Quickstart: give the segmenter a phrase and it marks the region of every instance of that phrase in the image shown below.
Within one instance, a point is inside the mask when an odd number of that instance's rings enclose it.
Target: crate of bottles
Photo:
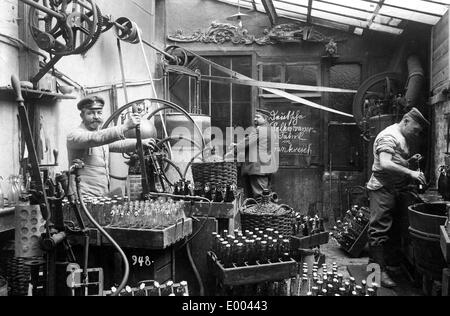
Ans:
[[[105,229],[111,236],[121,247],[130,248],[157,250],[165,249],[192,234],[193,228],[192,219],[188,218],[189,219],[183,219],[174,224],[166,226],[160,226],[150,229],[128,228],[105,227]]]
[[[178,296],[189,296],[189,290],[187,281],[182,281],[179,283],[175,283],[172,281],[168,281],[163,284],[159,284],[157,281],[151,280],[139,282],[138,287],[133,287],[127,286],[116,296],[130,296],[153,297]],[[104,291],[104,296],[111,296],[117,293],[117,288],[113,287],[108,291]]]
[[[440,227],[441,231],[441,247],[445,260],[446,258],[447,263],[450,263],[450,224],[449,222],[448,227],[442,226]]]
[[[236,200],[232,202],[214,202],[210,203],[206,202],[194,202],[189,206],[185,209],[189,212],[186,213],[191,216],[207,216],[222,219],[230,219],[235,217],[239,210],[238,205],[238,201]]]
[[[366,280],[362,280],[359,285],[354,277],[345,278],[343,273],[339,273],[339,266],[334,262],[331,266],[327,264],[322,264],[320,267],[318,263],[314,263],[312,267],[306,263],[304,263],[299,274],[294,282],[294,286],[291,285],[291,292],[296,293],[295,296],[373,296],[378,296],[379,285],[375,283],[369,284]]]
[[[186,214],[189,216],[207,216],[222,219],[230,219],[235,217],[239,210],[240,201],[242,192],[233,185],[229,184],[225,186],[215,186],[208,183],[204,185],[198,183],[192,184],[188,181],[184,182],[180,181],[176,186],[174,191],[174,195],[196,196],[204,199],[197,201],[193,201],[189,200],[190,204],[186,204]]]
[[[291,238],[291,245],[293,249],[306,249],[315,248],[328,243],[330,234],[325,229],[324,224],[324,220],[317,215],[313,217],[307,216],[303,216],[296,212],[294,223],[294,234]]]
[[[216,233],[213,234],[213,247],[212,251],[208,252],[208,261],[213,274],[219,280],[222,285],[231,286],[260,283],[268,281],[274,281],[288,279],[296,275],[298,266],[296,261],[292,259],[290,240],[285,238],[272,228],[264,230],[257,229],[253,232],[248,231],[242,232],[236,230],[231,235],[227,230],[220,235]]]
[[[289,279],[295,276],[297,273],[298,266],[296,261],[290,258],[284,261],[280,259],[273,261],[269,260],[264,263],[259,263],[259,261],[252,264],[246,262],[241,265],[235,264],[226,268],[222,261],[221,262],[213,252],[208,252],[208,256],[213,268],[212,272],[222,285],[229,286],[236,286],[248,284],[260,283],[269,281]]]
[[[343,220],[338,220],[336,223],[331,234],[335,240],[339,243],[342,248],[353,257],[359,257],[368,241],[368,235],[370,216],[370,210],[366,207],[353,206],[346,214]]]
[[[164,249],[191,234],[193,227],[192,220],[185,217],[185,203],[182,201],[175,201],[171,199],[161,198],[151,200],[129,201],[127,197],[115,197],[111,198],[105,198],[87,199],[85,202],[86,207],[96,222],[104,228],[122,247],[158,250]],[[71,218],[73,205],[66,201],[63,202],[63,212],[67,221],[77,222],[76,218]],[[92,243],[97,244],[107,243],[108,241],[94,234]],[[86,216],[82,216],[87,227],[92,228],[95,226],[88,221]]]

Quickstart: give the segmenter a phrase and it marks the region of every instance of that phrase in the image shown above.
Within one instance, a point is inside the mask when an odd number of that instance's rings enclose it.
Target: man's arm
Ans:
[[[109,151],[111,152],[118,153],[122,153],[133,152],[136,150],[136,146],[137,142],[136,139],[128,139],[120,141],[119,141],[109,144]]]
[[[118,141],[125,139],[124,132],[128,130],[126,126],[119,126],[97,131],[90,131],[79,129],[75,131],[70,133],[67,137],[67,147],[75,149],[84,149],[94,147],[98,147],[102,146]]]
[[[421,182],[422,184],[426,184],[426,180],[425,176],[422,172],[416,171],[414,171],[393,162],[393,155],[390,153],[385,152],[381,152],[380,155],[380,165],[382,169],[389,172],[393,172],[406,175],[408,176],[412,179]]]
[[[141,119],[139,115],[134,113],[129,115],[127,119],[123,125],[109,128],[97,131],[87,131],[89,130],[78,129],[67,136],[67,147],[74,149],[85,149],[94,147],[98,147],[113,143],[121,140],[125,140],[124,132],[125,132],[134,128],[139,125]]]

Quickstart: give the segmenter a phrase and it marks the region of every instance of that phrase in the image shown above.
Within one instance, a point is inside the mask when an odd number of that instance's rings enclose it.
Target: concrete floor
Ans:
[[[356,267],[360,266],[362,268],[352,268],[352,271],[358,271],[357,275],[353,275],[357,280],[364,275],[365,268],[369,261],[368,248],[365,249],[360,258],[351,258],[332,237],[328,244],[321,246],[320,250],[323,255],[325,255],[325,261],[330,266],[334,263],[336,263],[338,267],[339,273],[343,274],[344,278],[350,278],[351,276],[348,267],[351,266]],[[411,280],[407,277],[405,273],[400,273],[400,275],[392,278],[399,284],[399,287],[394,290],[382,289],[379,290],[379,296],[423,296],[423,293],[421,289],[416,287]]]

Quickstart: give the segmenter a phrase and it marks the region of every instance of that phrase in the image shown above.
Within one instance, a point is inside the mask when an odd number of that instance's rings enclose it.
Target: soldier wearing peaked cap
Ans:
[[[246,160],[242,167],[242,173],[245,183],[246,195],[257,200],[261,198],[264,190],[271,191],[271,185],[272,175],[278,171],[279,165],[279,135],[277,130],[269,124],[271,113],[264,110],[256,110],[254,121],[254,127],[251,132],[247,135],[243,141],[235,145],[235,149],[239,152],[245,152],[245,156]]]
[[[399,267],[400,249],[401,238],[400,233],[395,231],[395,227],[399,227],[399,205],[405,201],[409,204],[414,200],[411,190],[411,183],[420,183],[425,186],[426,182],[425,175],[420,171],[411,170],[410,166],[414,168],[423,157],[419,154],[414,155],[410,151],[410,145],[416,141],[421,134],[431,124],[418,109],[414,108],[404,116],[400,123],[390,126],[384,130],[376,137],[373,148],[374,162],[372,169],[373,174],[367,185],[369,191],[371,215],[369,231],[370,260],[380,265],[382,269],[381,285],[388,288],[397,286],[388,273],[390,268]]]
[[[106,103],[101,97],[93,96],[81,100],[77,105],[82,121],[81,125],[72,131],[67,136],[67,145],[69,164],[70,166],[75,159],[83,160],[85,167],[79,171],[81,180],[80,186],[82,195],[88,197],[93,197],[106,196],[109,194],[110,178],[109,162],[110,152],[116,152],[121,153],[134,152],[136,148],[136,139],[126,139],[124,133],[137,127],[141,121],[141,117],[137,114],[130,114],[124,124],[119,126],[104,129],[100,129],[103,123],[103,109]],[[152,139],[147,139],[142,141],[145,147],[152,147],[156,142]]]

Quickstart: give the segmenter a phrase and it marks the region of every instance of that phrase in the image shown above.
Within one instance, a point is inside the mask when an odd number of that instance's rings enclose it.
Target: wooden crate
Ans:
[[[219,224],[219,231],[226,229],[231,232],[237,229],[241,229],[241,224],[240,217],[239,208],[242,203],[243,192],[238,191],[235,201],[227,203],[223,202],[221,203],[212,202],[214,203],[201,202],[185,203],[185,212],[186,216],[191,217],[191,216],[198,217],[207,217],[214,218],[218,220]]]
[[[14,212],[15,208],[14,207],[12,208],[8,208],[0,209],[0,233],[11,231],[15,229],[15,225],[14,220],[15,222],[15,217]]]
[[[318,247],[322,245],[327,244],[329,241],[329,232],[322,232],[317,234],[309,236],[302,237],[296,236],[291,236],[290,240],[291,242],[291,248],[296,250],[301,249],[308,249]]]
[[[155,250],[165,249],[193,233],[192,219],[189,218],[174,225],[160,229],[153,229],[149,230],[141,229],[104,228],[120,246],[126,248],[133,248]],[[107,243],[106,238],[102,242]]]
[[[210,203],[204,202],[196,202],[192,203],[188,209],[188,214],[186,215],[193,216],[206,217],[209,213],[209,217],[224,219],[230,219],[234,217],[238,211],[237,201],[229,203],[217,203],[215,202],[211,203],[211,211],[210,208]]]
[[[440,228],[441,234],[441,247],[444,257],[445,258],[447,263],[450,264],[450,237],[445,226],[441,226]]]
[[[368,241],[368,236],[369,224],[368,224],[355,242],[351,247],[350,249],[346,249],[346,250],[352,257],[356,258],[360,256],[366,245]]]
[[[298,267],[298,263],[292,259],[286,262],[278,262],[267,264],[260,264],[252,266],[248,266],[233,268],[224,268],[220,261],[218,261],[214,253],[208,251],[208,258],[210,271],[220,284],[227,286],[235,286],[260,283],[270,281],[276,281],[288,279],[297,276]]]

